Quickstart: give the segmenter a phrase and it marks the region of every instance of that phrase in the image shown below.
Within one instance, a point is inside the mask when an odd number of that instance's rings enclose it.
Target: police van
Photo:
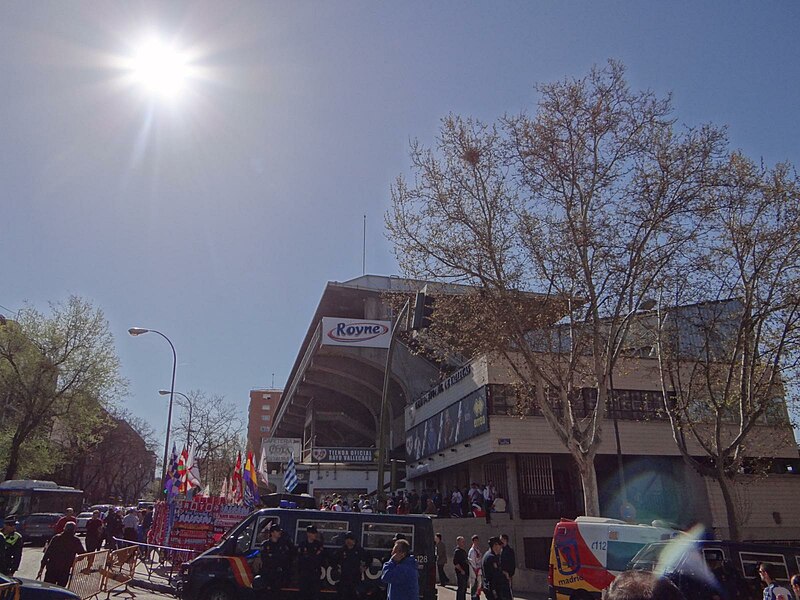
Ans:
[[[433,600],[437,597],[434,529],[430,517],[418,515],[396,515],[268,508],[253,513],[232,529],[214,546],[196,558],[182,566],[178,584],[179,597],[185,600],[230,600],[263,596],[254,580],[259,573],[254,569],[261,545],[269,536],[270,527],[278,524],[294,546],[306,538],[306,528],[311,525],[316,527],[327,556],[320,571],[321,593],[323,598],[335,598],[339,572],[334,560],[330,560],[344,544],[345,534],[351,532],[370,559],[359,592],[363,598],[378,599],[385,597],[385,590],[380,581],[382,565],[389,558],[396,535],[401,534],[411,545],[411,549],[418,562],[420,599]],[[296,557],[292,562],[287,583],[282,589],[287,596],[298,593]]]

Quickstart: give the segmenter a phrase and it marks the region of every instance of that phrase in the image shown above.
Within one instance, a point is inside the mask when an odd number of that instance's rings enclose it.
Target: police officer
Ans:
[[[265,583],[265,588],[268,593],[269,600],[281,598],[281,588],[287,581],[289,577],[291,560],[294,549],[290,541],[282,535],[282,528],[277,524],[272,524],[269,530],[269,538],[263,542],[260,554],[261,562],[260,573]]]
[[[21,560],[23,545],[22,535],[16,531],[17,522],[15,516],[10,516],[5,519],[1,534],[0,544],[2,544],[2,548],[0,551],[0,572],[11,577],[18,570]]]
[[[317,600],[320,596],[320,580],[321,570],[325,556],[323,543],[318,538],[318,529],[313,525],[307,525],[306,530],[306,539],[298,543],[298,579],[300,596],[300,600]]]
[[[349,530],[345,535],[344,546],[337,552],[336,559],[336,563],[339,567],[340,573],[339,581],[337,585],[338,596],[340,600],[352,600],[358,597],[358,588],[368,561],[368,557],[365,551],[361,547],[357,545],[354,534]]]
[[[500,556],[502,549],[502,543],[500,537],[493,537],[489,539],[489,549],[485,554],[482,562],[483,584],[484,592],[488,600],[511,600],[511,594],[510,585],[507,577],[501,567]]]

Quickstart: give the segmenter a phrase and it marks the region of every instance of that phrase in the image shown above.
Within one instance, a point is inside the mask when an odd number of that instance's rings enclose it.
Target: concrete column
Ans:
[[[514,519],[518,518],[519,496],[517,474],[516,455],[512,454],[505,454],[507,474],[507,482],[508,492],[507,505],[509,509],[509,516]]]

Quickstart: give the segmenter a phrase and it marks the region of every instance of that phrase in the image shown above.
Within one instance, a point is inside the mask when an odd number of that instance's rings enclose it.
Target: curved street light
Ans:
[[[148,333],[155,333],[161,336],[169,343],[173,356],[173,362],[171,382],[169,407],[163,459],[162,476],[162,493],[166,496],[166,478],[169,440],[170,434],[172,412],[174,395],[175,379],[177,362],[176,351],[174,346],[170,339],[164,334],[157,330],[138,327],[133,327],[128,330],[130,335],[134,337]]]
[[[187,431],[187,451],[190,445],[191,433],[191,428],[193,408],[192,401],[187,395],[178,391],[174,391],[174,394],[181,396],[187,401],[188,411],[189,413]],[[158,390],[159,395],[165,396],[170,394],[170,390]]]

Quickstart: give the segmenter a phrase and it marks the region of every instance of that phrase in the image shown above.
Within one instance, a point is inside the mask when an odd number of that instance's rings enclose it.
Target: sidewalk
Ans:
[[[514,594],[514,600],[548,600],[548,594],[547,590],[542,592],[519,592]],[[455,600],[456,596],[456,589],[454,585],[451,585],[445,588],[437,585],[438,596],[438,600]],[[469,591],[467,594],[467,598],[469,598]]]

